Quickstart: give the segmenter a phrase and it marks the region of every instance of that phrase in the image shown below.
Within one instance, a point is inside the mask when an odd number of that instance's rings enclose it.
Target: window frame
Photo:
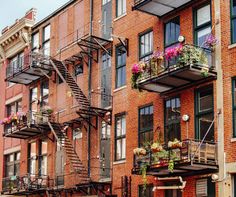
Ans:
[[[232,82],[232,118],[233,132],[232,137],[235,138],[236,138],[236,125],[234,123],[234,119],[236,118],[234,112],[235,110],[236,112],[236,104],[234,107],[234,102],[236,95],[234,92],[234,90],[236,87],[236,77],[233,77],[232,80],[231,84]]]
[[[140,142],[140,135],[148,132],[153,133],[154,123],[154,107],[153,103],[148,104],[143,106],[140,106],[138,109],[138,142],[139,148],[142,144]],[[140,127],[140,122],[141,124],[140,118],[141,120],[140,112],[142,109],[149,108],[149,107],[152,107],[153,114],[152,112],[153,119],[153,123],[152,128],[148,128],[141,130]]]
[[[38,158],[38,174],[41,176],[47,175],[48,173],[47,171],[46,174],[42,174],[42,169],[43,159],[48,157],[48,141],[46,140],[40,140],[39,143]],[[46,153],[42,153],[42,146],[43,142],[46,142],[47,144],[47,149]],[[47,169],[47,163],[46,165],[46,171]]]
[[[194,117],[195,121],[195,139],[199,139],[201,140],[200,136],[199,123],[199,119],[203,116],[207,115],[212,114],[214,121],[214,89],[213,84],[209,84],[211,85],[204,86],[199,88],[195,90],[194,100],[195,110],[194,108],[195,113]],[[199,112],[199,96],[201,92],[208,91],[208,90],[212,90],[212,109],[204,112]],[[214,129],[215,124],[213,122],[213,127],[212,125],[214,136],[214,140],[215,138],[215,127]]]
[[[212,28],[212,6],[210,1],[207,2],[197,7],[194,7],[193,10],[193,27],[194,43],[196,45],[198,45],[197,40],[198,42],[198,38],[197,36],[199,31],[204,30],[202,29]],[[197,22],[197,11],[202,8],[208,5],[209,5],[210,5],[210,21],[204,23],[199,26],[197,24],[198,20]],[[203,45],[202,47],[204,47]]]
[[[37,156],[38,158],[37,151],[37,142],[35,141],[31,141],[33,142],[28,143],[28,154],[27,158],[28,162],[28,170],[27,170],[30,175],[34,175],[38,172],[36,171],[37,169],[36,170],[37,164]],[[31,163],[34,159],[35,161],[35,174],[31,174],[31,164],[33,163]],[[35,143],[35,156],[31,156],[31,144],[32,144]]]
[[[179,123],[180,127],[180,139],[177,140],[181,140],[181,99],[180,95],[175,95],[177,96],[171,97],[169,98],[164,100],[164,138],[167,143],[170,140],[167,132],[167,126],[170,126],[168,125]],[[175,119],[173,124],[173,122],[171,123],[167,123],[167,116],[165,115],[167,115],[166,111],[167,113],[166,108],[166,102],[169,101],[175,100],[175,104],[176,104],[176,100],[179,99],[180,103],[180,118],[179,120]]]
[[[20,153],[20,159],[21,157],[21,152],[19,151],[11,153],[10,154],[4,155],[4,160],[5,162],[4,167],[5,165],[4,174],[4,178],[8,178],[10,176],[6,176],[7,172],[7,166],[13,166],[13,176],[17,176],[16,167],[16,165],[20,165],[20,160],[21,159],[17,160],[17,154]],[[13,161],[7,161],[8,159],[12,154],[13,156]],[[18,173],[20,173],[20,168],[19,171]]]
[[[126,0],[120,0],[116,0],[116,18],[120,17],[126,14],[127,10],[126,9],[127,4]],[[121,6],[122,4],[121,12],[119,15],[118,11],[119,1],[122,1]],[[124,1],[126,2],[125,4],[125,8],[124,5]]]
[[[116,50],[115,64],[116,66],[116,75],[115,88],[120,88],[126,85],[126,72],[127,56],[127,52],[124,46],[122,45],[117,45],[115,50]],[[124,82],[120,82],[122,83],[118,86],[118,70],[123,68],[124,68],[125,68],[125,78]],[[124,48],[125,54],[124,52],[125,58],[125,64],[118,65],[118,58],[119,50],[123,50]],[[120,55],[121,56],[124,54]]]
[[[44,100],[49,99],[49,80],[46,79],[46,80],[41,81],[40,86],[40,95],[41,99],[40,103],[40,107],[47,106],[45,105],[44,104]],[[45,86],[43,85],[47,83],[48,89],[48,93],[44,95],[43,91]]]
[[[115,142],[115,149],[114,160],[117,161],[121,161],[126,160],[126,154],[127,150],[126,149],[128,148],[125,148],[125,156],[123,159],[122,156],[123,151],[122,146],[122,142],[121,145],[121,158],[118,159],[117,156],[117,141],[120,140],[121,140],[121,143],[123,139],[126,139],[127,128],[126,127],[127,126],[126,121],[126,113],[124,112],[116,115],[115,116],[115,134],[114,136],[115,140],[114,138]],[[117,119],[120,118],[121,122],[121,127],[122,125],[122,119],[124,118],[125,120],[125,135],[123,135],[117,136]],[[125,142],[125,147],[126,145],[126,140]],[[122,128],[121,129],[122,131]]]
[[[145,192],[147,192],[149,189],[149,195],[147,196],[145,194],[145,197],[150,197],[154,197],[154,192],[153,191],[154,185],[153,184],[149,184],[145,186],[146,188],[144,191]],[[138,185],[138,195],[139,197],[143,197],[143,190],[144,186],[145,185]],[[150,195],[151,193],[151,196]]]
[[[38,50],[40,45],[39,40],[39,31],[37,31],[32,34],[32,38],[30,39],[32,39],[31,46],[32,47],[31,50],[33,52],[37,52],[37,48]],[[34,36],[36,36],[37,35],[38,39],[38,46],[34,46],[34,39],[35,41]]]
[[[178,16],[180,15],[176,16],[173,18],[172,18],[169,20],[165,22],[164,23],[164,49],[168,48],[175,45],[179,43],[178,38],[176,41],[166,45],[166,25],[171,22],[175,20],[178,20],[179,22],[179,27],[181,27],[180,20],[180,16]],[[180,34],[181,36],[181,33]]]
[[[84,71],[84,66],[82,61],[73,66],[74,76],[76,77],[82,75],[83,75]],[[76,72],[76,68],[81,68],[82,72],[78,73]]]
[[[48,56],[49,55],[50,55],[50,44],[51,32],[51,24],[48,24],[43,27],[43,29],[42,33],[43,31],[42,36],[42,44],[43,54],[45,54],[45,49],[45,47],[44,49],[45,45],[49,43],[49,49],[47,49],[46,50],[48,50],[49,52]],[[46,28],[50,27],[48,28],[50,28],[49,37],[49,38],[45,40],[45,32]]]
[[[141,33],[139,33],[138,38],[139,36],[138,40],[138,44],[139,50],[138,49],[139,53],[139,61],[144,61],[143,59],[147,57],[152,55],[153,54],[154,46],[153,47],[154,39],[153,28],[150,28]],[[152,43],[151,41],[152,47],[152,51],[148,52],[150,53],[146,53],[143,55],[141,55],[141,38],[146,35],[150,33],[152,32]]]
[[[231,44],[232,44],[236,43],[236,39],[234,42],[233,39],[233,20],[236,20],[236,13],[234,16],[233,14],[233,10],[232,12],[233,8],[233,0],[230,0],[230,25],[231,39]],[[236,30],[236,25],[235,27],[235,32]]]

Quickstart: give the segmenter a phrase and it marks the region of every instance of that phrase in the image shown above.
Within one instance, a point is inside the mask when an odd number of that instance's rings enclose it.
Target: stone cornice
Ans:
[[[30,28],[34,25],[34,22],[35,21],[24,18],[25,19],[21,19],[17,24],[12,27],[0,37],[0,46],[4,47],[8,45],[14,41],[14,40],[20,36],[23,40],[27,42],[30,41],[27,39],[25,40],[23,39],[29,37],[24,34],[28,33],[28,29],[26,32],[25,29]]]

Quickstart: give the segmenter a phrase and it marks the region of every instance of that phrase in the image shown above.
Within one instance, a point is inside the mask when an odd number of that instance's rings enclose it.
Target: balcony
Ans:
[[[160,17],[161,17],[173,11],[176,11],[181,9],[194,1],[192,0],[134,0],[134,6],[131,8],[134,10],[138,10],[142,12],[143,12]]]
[[[47,132],[49,129],[47,122],[52,120],[52,118],[50,114],[38,112],[28,112],[27,114],[13,115],[3,120],[2,123],[5,127],[3,136],[6,137],[16,138],[23,139],[27,139],[35,137],[39,135],[43,134],[43,132]]]
[[[160,55],[155,59],[151,58],[148,63],[135,64],[132,69],[133,74],[132,79],[134,87],[140,89],[163,94],[166,94],[182,90],[197,85],[207,82],[215,80],[217,77],[217,73],[214,66],[214,54],[212,50],[191,45],[180,45],[165,52],[165,55]],[[176,55],[173,58],[173,54]],[[157,59],[161,57],[163,59]],[[159,52],[159,54],[164,54],[162,53]],[[169,56],[172,55],[172,57]]]
[[[32,82],[37,80],[46,75],[50,73],[49,72],[53,70],[50,64],[49,63],[49,59],[43,55],[37,54],[39,53],[32,53],[25,54],[21,61],[17,61],[15,64],[9,63],[9,64],[6,69],[6,77],[5,81],[11,82],[14,83],[27,85],[32,83]],[[39,59],[41,60],[39,64]]]
[[[51,188],[53,181],[48,178],[50,177],[46,176],[31,175],[28,174],[24,176],[15,176],[4,178],[3,177],[2,184],[2,194],[9,195],[28,195],[44,193],[47,189]]]
[[[210,142],[204,142],[202,143],[198,141],[194,140],[185,140],[181,142],[181,147],[174,147],[170,148],[166,147],[162,150],[158,152],[150,151],[145,154],[134,155],[134,165],[132,170],[132,174],[136,174],[140,175],[144,165],[147,167],[146,172],[147,175],[151,175],[159,177],[178,176],[190,176],[214,173],[218,171],[217,150],[217,144]]]

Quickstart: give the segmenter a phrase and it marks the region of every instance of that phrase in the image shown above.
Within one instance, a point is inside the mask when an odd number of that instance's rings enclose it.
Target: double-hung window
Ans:
[[[120,46],[116,48],[116,88],[118,88],[124,86],[126,83],[126,48],[125,50],[124,46]]]
[[[126,12],[126,0],[116,0],[116,17],[118,17],[124,15]]]
[[[43,44],[42,42],[43,50],[43,54],[49,56],[50,54],[50,25],[47,25],[47,26],[43,28]]]
[[[166,51],[171,48],[175,47],[179,45],[178,38],[180,34],[180,18],[178,17],[176,17],[165,23],[164,27],[165,31],[165,36],[164,43],[165,51]],[[176,59],[174,58],[166,62],[166,66],[170,66],[175,64],[176,63]]]
[[[18,176],[20,171],[20,152],[16,152],[5,156],[5,177]]]
[[[153,106],[151,105],[149,106],[143,107],[139,109],[139,146],[141,146],[146,142],[152,142],[153,140]]]
[[[38,52],[39,46],[39,33],[37,32],[38,33],[34,33],[32,36],[32,52]]]
[[[41,107],[47,106],[49,101],[48,102],[49,92],[49,82],[48,80],[44,80],[41,84]]]
[[[204,47],[204,44],[207,38],[211,33],[211,6],[212,5],[208,4],[204,6],[199,8],[194,11],[194,28],[195,44],[199,46]]]
[[[236,79],[235,77],[232,81],[232,107],[233,113],[232,111],[233,117],[233,136],[235,139],[236,135]]]
[[[48,146],[47,141],[43,140],[44,141],[40,141],[39,146],[39,175],[47,175],[47,152]]]
[[[124,160],[126,157],[126,119],[125,114],[121,114],[123,115],[116,116],[115,121],[115,159],[116,161],[120,160]]]
[[[35,175],[36,173],[36,162],[37,158],[36,147],[36,142],[31,142],[33,143],[29,143],[28,146],[29,147],[28,150],[29,151],[28,154],[28,173],[31,175]]]
[[[181,106],[179,97],[174,97],[176,98],[172,98],[165,101],[165,138],[166,142],[167,142],[171,140],[172,141],[176,138],[179,140],[181,140],[181,131],[180,127],[181,119],[180,108]]]
[[[153,31],[151,30],[148,31],[139,35],[139,60],[144,61],[146,61],[150,59],[153,52]]]
[[[195,108],[195,112],[196,132],[196,139],[203,139],[205,136],[205,140],[208,141],[214,141],[214,125],[215,124],[211,125],[214,118],[214,114],[213,97],[213,87],[212,85],[210,86],[199,89],[195,92],[195,104],[196,104]]]

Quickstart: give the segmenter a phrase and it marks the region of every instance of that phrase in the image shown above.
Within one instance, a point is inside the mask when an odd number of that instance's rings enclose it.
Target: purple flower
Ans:
[[[208,48],[211,48],[218,44],[219,42],[216,37],[212,34],[208,35],[204,43],[204,46]]]

